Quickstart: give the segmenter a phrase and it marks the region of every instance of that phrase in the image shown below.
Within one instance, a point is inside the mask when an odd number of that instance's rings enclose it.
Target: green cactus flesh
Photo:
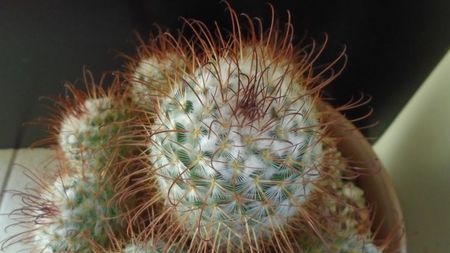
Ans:
[[[269,231],[284,225],[295,215],[313,189],[313,184],[320,176],[319,166],[322,149],[319,121],[313,107],[313,99],[300,84],[290,79],[288,74],[291,70],[287,64],[272,65],[249,54],[239,59],[220,59],[214,66],[206,65],[195,71],[195,78],[185,78],[186,85],[175,86],[170,96],[160,99],[160,110],[152,127],[153,132],[150,159],[158,169],[157,179],[162,192],[167,193],[167,200],[188,229],[208,235],[218,235],[223,238],[240,237],[249,226],[253,234],[262,235]]]
[[[119,213],[118,208],[110,204],[113,194],[112,187],[106,184],[97,182],[96,178],[92,175],[87,175],[83,177],[79,176],[65,176],[56,180],[54,184],[42,194],[42,197],[53,203],[56,211],[50,215],[47,214],[40,222],[41,224],[35,233],[35,241],[42,252],[47,253],[76,252],[87,253],[94,252],[95,246],[104,247],[108,247],[111,242],[109,237],[112,231],[119,231],[120,226],[118,216]]]

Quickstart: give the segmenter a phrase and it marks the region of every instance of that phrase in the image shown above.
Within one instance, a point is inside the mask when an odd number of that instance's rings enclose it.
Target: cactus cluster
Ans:
[[[209,32],[200,21],[185,21],[196,35],[194,39],[161,34],[139,49],[138,55],[117,78],[120,84],[113,86],[114,92],[103,92],[74,97],[74,103],[64,109],[55,128],[56,149],[61,152],[59,175],[46,183],[36,194],[26,196],[21,214],[37,221],[27,233],[36,252],[56,253],[69,252],[173,253],[178,252],[237,252],[378,253],[383,251],[371,241],[369,210],[365,203],[363,191],[342,176],[349,166],[336,147],[337,139],[329,136],[321,100],[321,89],[337,75],[332,64],[316,72],[313,65],[323,48],[314,43],[304,48],[296,48],[292,43],[293,36],[290,22],[283,31],[272,22],[269,31],[258,30],[262,22],[248,19],[250,31],[241,28],[237,14],[230,8],[233,27],[231,34],[220,31]]]

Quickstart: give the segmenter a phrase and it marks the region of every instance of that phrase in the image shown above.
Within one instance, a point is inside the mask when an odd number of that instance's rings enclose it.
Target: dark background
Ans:
[[[84,68],[91,70],[97,78],[103,72],[122,68],[125,61],[118,53],[135,54],[135,31],[147,38],[155,23],[173,31],[181,26],[180,16],[199,19],[211,26],[216,19],[226,27],[229,23],[228,14],[224,11],[225,5],[217,0],[201,1],[189,0],[139,0],[131,1],[117,0],[99,1],[37,0],[0,0],[0,148],[26,147],[45,136],[45,125],[29,126],[23,124],[40,117],[48,116],[50,102],[38,98],[64,94],[64,82],[70,81],[83,88],[82,77]],[[321,41],[326,33],[329,37],[328,47],[322,61],[336,57],[346,45],[349,60],[345,71],[325,92],[336,99],[335,104],[345,103],[353,96],[359,97],[360,93],[373,97],[371,103],[348,116],[353,118],[366,113],[373,107],[374,113],[366,119],[357,123],[361,127],[380,122],[375,126],[363,131],[373,141],[379,137],[403,106],[450,47],[450,0],[409,1],[387,1],[337,0],[323,1],[312,0],[282,1],[272,1],[281,20],[286,20],[286,9],[291,11],[298,40],[305,36]],[[229,1],[237,11],[261,17],[268,22],[270,16],[267,1],[245,0]]]

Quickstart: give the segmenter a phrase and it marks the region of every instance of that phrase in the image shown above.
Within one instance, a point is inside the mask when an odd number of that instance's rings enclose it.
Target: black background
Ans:
[[[102,72],[121,69],[125,61],[118,53],[135,54],[135,31],[146,38],[156,23],[173,31],[181,26],[180,16],[199,19],[211,26],[215,20],[227,27],[229,23],[228,15],[224,10],[226,5],[217,0],[201,1],[139,0],[131,1],[117,0],[99,1],[37,0],[0,0],[0,148],[25,147],[45,136],[45,126],[28,126],[23,124],[37,118],[49,116],[47,106],[52,103],[38,98],[64,94],[64,82],[69,81],[83,87],[82,78],[83,68],[90,69],[98,78]],[[328,48],[322,57],[323,61],[336,57],[345,46],[349,60],[345,72],[325,91],[331,96],[336,98],[335,104],[342,104],[361,93],[373,97],[371,103],[347,116],[352,118],[365,114],[373,107],[375,113],[357,124],[361,127],[377,122],[376,126],[364,130],[364,134],[374,141],[385,129],[449,48],[450,44],[450,0],[409,1],[387,1],[341,0],[323,1],[313,0],[281,1],[272,1],[280,20],[286,20],[286,11],[290,9],[298,40],[305,36],[321,41],[326,33],[329,38]],[[267,1],[247,0],[229,1],[238,12],[245,12],[269,21],[270,13]]]

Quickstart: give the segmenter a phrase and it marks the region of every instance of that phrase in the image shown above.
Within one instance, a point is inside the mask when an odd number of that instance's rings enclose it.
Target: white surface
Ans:
[[[0,190],[5,180],[5,176],[7,176],[8,170],[8,168],[12,159],[13,159],[14,150],[12,149],[8,149],[4,150],[1,150],[0,153]]]
[[[41,176],[55,169],[55,163],[53,163],[54,152],[47,149],[23,149],[18,150],[12,167],[11,173],[6,186],[6,190],[22,190],[28,187],[32,187],[35,185],[33,181],[25,175],[28,170],[37,173]],[[0,230],[0,241],[1,241],[24,230],[16,226],[8,228],[5,232],[5,227],[15,222],[6,215],[16,208],[20,207],[20,198],[11,198],[11,194],[5,193],[0,207]],[[12,150],[0,150],[0,178],[5,175],[13,152]],[[24,252],[28,252],[30,250],[19,244],[15,244],[5,250],[0,252],[15,253]]]
[[[405,218],[408,247],[408,253],[450,253],[450,50],[392,124],[376,144],[375,150],[387,169],[397,190]]]

